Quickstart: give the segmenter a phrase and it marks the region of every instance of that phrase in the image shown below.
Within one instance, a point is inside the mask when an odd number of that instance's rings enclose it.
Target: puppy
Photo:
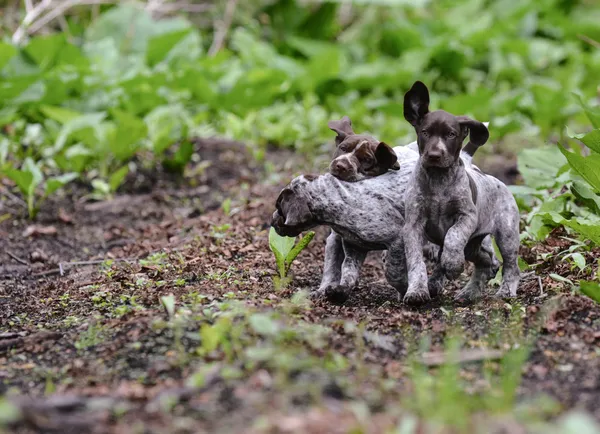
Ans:
[[[377,140],[373,136],[354,134],[349,116],[344,116],[341,120],[328,122],[329,128],[336,132],[336,153],[329,167],[330,173],[341,180],[352,182],[369,177],[378,176],[390,170],[398,170],[400,166],[396,152],[387,144]]]
[[[495,178],[484,174],[474,166],[463,161],[460,156],[463,141],[469,134],[471,147],[481,147],[490,136],[485,124],[464,116],[454,116],[444,111],[429,112],[429,94],[426,86],[418,80],[406,94],[404,100],[404,117],[415,128],[420,156],[406,190],[406,222],[404,228],[409,287],[404,298],[405,303],[418,304],[427,301],[443,284],[444,276],[454,280],[463,271],[465,258],[474,263],[475,269],[470,281],[455,297],[460,301],[471,301],[481,295],[487,282],[494,275],[494,264],[489,256],[480,254],[482,241],[489,235],[494,236],[503,258],[503,282],[496,295],[500,297],[512,297],[516,295],[520,274],[517,262],[519,243],[519,214],[515,200],[506,186]],[[428,282],[422,250],[426,239],[442,247],[439,265]]]
[[[272,224],[277,233],[283,236],[295,236],[306,230],[319,225],[331,226],[332,233],[328,239],[324,274],[321,286],[312,296],[326,295],[330,301],[338,303],[345,301],[358,279],[361,267],[368,252],[372,250],[388,250],[385,271],[387,281],[403,295],[407,287],[406,273],[402,240],[402,229],[404,225],[404,203],[403,198],[406,185],[415,166],[417,159],[403,161],[400,170],[389,172],[380,176],[352,183],[341,181],[330,174],[315,177],[309,176],[301,176],[296,178],[282,190],[276,202],[276,210],[273,215]],[[341,240],[341,249],[333,243]]]

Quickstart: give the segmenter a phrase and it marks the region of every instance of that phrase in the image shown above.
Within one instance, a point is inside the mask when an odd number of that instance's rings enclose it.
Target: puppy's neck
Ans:
[[[420,158],[419,171],[419,178],[424,181],[429,185],[433,187],[448,185],[455,183],[459,179],[459,175],[465,171],[465,166],[461,158],[459,158],[450,166],[445,168],[435,167],[428,167],[424,166]]]

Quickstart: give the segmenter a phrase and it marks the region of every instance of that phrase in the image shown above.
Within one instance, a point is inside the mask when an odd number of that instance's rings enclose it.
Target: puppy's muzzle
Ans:
[[[276,233],[281,236],[294,237],[298,236],[302,231],[297,228],[291,227],[285,225],[285,218],[277,209],[272,216],[271,226],[275,229]]]
[[[354,167],[351,163],[347,158],[339,158],[332,161],[330,165],[330,173],[337,178],[344,180],[350,180],[356,176],[356,172]]]

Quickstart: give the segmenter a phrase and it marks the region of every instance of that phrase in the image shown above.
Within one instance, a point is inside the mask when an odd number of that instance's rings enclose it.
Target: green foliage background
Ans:
[[[553,226],[563,224],[597,241],[596,205],[581,207],[582,194],[589,205],[598,204],[598,184],[588,176],[598,168],[598,156],[581,157],[545,143],[569,141],[566,126],[579,133],[587,133],[597,120],[598,78],[600,74],[600,5],[593,1],[535,0],[485,0],[397,1],[389,0],[307,3],[294,0],[240,2],[223,48],[213,57],[206,54],[213,38],[212,25],[197,25],[181,15],[156,21],[138,5],[105,6],[94,20],[81,11],[67,18],[68,31],[35,36],[20,47],[5,40],[0,45],[0,129],[0,169],[27,199],[30,216],[34,216],[45,197],[76,178],[89,183],[99,198],[117,190],[135,161],[138,166],[163,162],[168,169],[182,172],[192,153],[190,137],[216,135],[237,139],[247,144],[256,158],[262,158],[269,143],[312,155],[330,153],[332,135],[326,121],[349,114],[357,131],[368,131],[393,144],[411,142],[414,134],[402,117],[402,96],[416,78],[426,82],[432,90],[432,106],[490,122],[491,140],[482,152],[520,152],[520,166],[526,185],[514,190],[523,209],[531,212],[527,236],[542,239]],[[557,187],[557,183],[576,182],[568,195],[550,200],[547,192]],[[598,152],[596,135],[584,143]],[[572,167],[588,166],[587,172],[568,170],[567,158]],[[218,1],[214,15],[219,18],[223,8]],[[573,214],[584,218],[583,225],[572,220]]]

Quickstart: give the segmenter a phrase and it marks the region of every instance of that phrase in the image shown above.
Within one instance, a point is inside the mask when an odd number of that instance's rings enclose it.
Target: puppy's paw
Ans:
[[[312,300],[319,300],[324,298],[325,296],[325,288],[320,288],[317,290],[312,291],[308,294],[308,298]]]
[[[464,270],[465,262],[464,254],[462,252],[459,254],[453,254],[449,252],[444,251],[442,255],[441,265],[442,265],[445,274],[448,279],[453,280],[457,279],[461,274]]]
[[[403,302],[408,305],[417,306],[426,303],[431,300],[428,288],[422,284],[417,285],[409,286],[408,290],[403,299]]]
[[[325,288],[325,296],[328,301],[334,304],[342,304],[348,300],[349,296],[349,290],[346,286],[340,285],[330,285]]]
[[[442,294],[444,286],[444,281],[445,279],[443,275],[435,276],[435,275],[428,278],[428,291],[431,298],[437,297]]]
[[[503,299],[507,299],[517,297],[511,293],[510,288],[506,285],[503,284],[500,288],[495,294],[494,297],[496,298]]]
[[[472,304],[482,296],[482,292],[472,286],[473,285],[468,284],[465,287],[455,294],[454,298],[455,302],[459,304],[464,305]]]

